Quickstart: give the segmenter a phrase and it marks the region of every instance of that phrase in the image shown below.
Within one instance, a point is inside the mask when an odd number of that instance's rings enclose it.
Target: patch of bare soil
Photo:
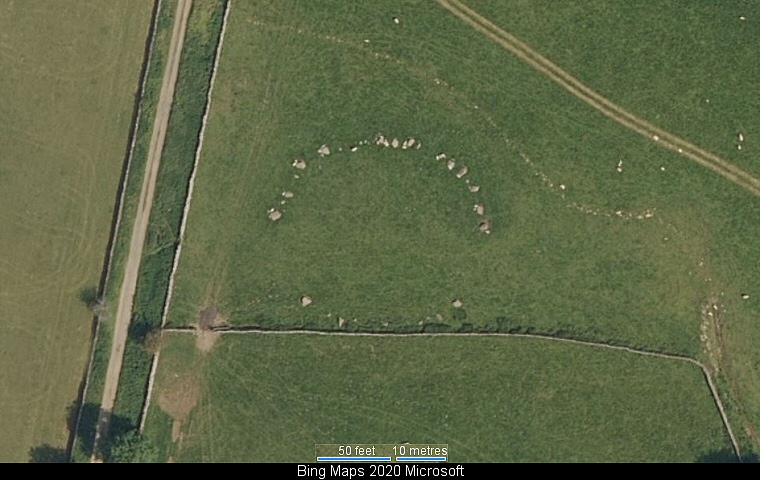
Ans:
[[[181,436],[181,433],[182,421],[174,419],[172,425],[172,433],[171,431],[172,442],[173,442],[177,443]]]
[[[161,409],[166,413],[171,416],[173,420],[172,433],[172,441],[176,442],[181,439],[181,430],[183,422],[197,405],[200,397],[200,386],[197,378],[190,375],[176,375],[176,374],[159,393],[158,402]]]
[[[210,329],[215,326],[219,313],[217,309],[213,306],[209,306],[202,309],[199,314],[199,328],[204,329]]]
[[[208,306],[201,310],[199,314],[198,325],[196,329],[196,346],[200,351],[205,353],[211,350],[220,336],[218,332],[213,331],[213,328],[223,323],[223,319],[218,310],[212,306]]]
[[[217,332],[206,330],[199,329],[196,334],[196,346],[201,352],[206,353],[210,351],[214,346],[221,334]]]

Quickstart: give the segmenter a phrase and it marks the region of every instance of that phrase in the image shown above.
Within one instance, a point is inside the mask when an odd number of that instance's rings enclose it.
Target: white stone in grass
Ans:
[[[282,212],[276,209],[270,209],[268,212],[268,218],[273,221],[275,221],[279,220],[282,216]]]
[[[456,175],[459,179],[463,178],[468,172],[468,167],[466,166],[462,166]]]
[[[306,169],[307,165],[305,161],[301,159],[295,159],[291,165],[297,169],[302,170]]]
[[[308,295],[303,295],[299,298],[301,306],[305,307],[311,304],[313,301],[312,297]]]
[[[482,203],[478,203],[473,206],[473,211],[474,211],[479,215],[483,216],[485,212],[485,208],[483,204]]]
[[[454,160],[449,160],[447,163],[447,167],[449,170],[453,170],[454,169],[456,165]]]
[[[400,144],[399,140],[396,138],[394,138],[391,143],[392,147],[394,148],[398,148]]]
[[[446,158],[446,154],[442,152],[436,155],[436,160],[442,160]]]
[[[293,198],[294,197],[294,193],[291,191],[287,191],[287,190],[282,192],[282,196],[287,199]]]
[[[318,149],[318,153],[323,156],[330,155],[330,150],[329,146],[325,145],[323,145]]]
[[[460,299],[456,299],[452,301],[452,306],[455,308],[461,308],[463,305],[462,301]]]
[[[470,192],[475,193],[476,193],[480,190],[480,186],[476,185],[470,185],[468,188]]]

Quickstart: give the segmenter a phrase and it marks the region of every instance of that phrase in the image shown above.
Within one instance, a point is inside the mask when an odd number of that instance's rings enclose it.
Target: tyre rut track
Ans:
[[[435,0],[442,6],[469,25],[506,49],[537,70],[545,75],[578,98],[609,118],[624,126],[701,165],[710,169],[756,196],[760,196],[760,180],[732,163],[636,116],[605,98],[518,39],[491,22],[458,0]]]

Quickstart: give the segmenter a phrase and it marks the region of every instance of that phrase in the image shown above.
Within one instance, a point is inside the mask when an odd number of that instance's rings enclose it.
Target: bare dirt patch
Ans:
[[[184,374],[183,375],[175,374],[163,389],[159,392],[158,401],[160,408],[166,413],[171,416],[173,420],[172,433],[172,441],[176,442],[181,439],[181,432],[182,424],[195,407],[196,407],[200,397],[200,385],[198,379],[192,375]]]
[[[206,353],[210,351],[214,346],[221,334],[217,332],[207,330],[199,329],[196,334],[196,346],[201,352]]]
[[[209,306],[202,309],[199,314],[198,324],[196,328],[196,346],[200,351],[205,353],[211,350],[220,336],[220,333],[213,331],[214,327],[221,325],[224,321],[218,310],[214,306]]]
[[[198,324],[200,329],[211,330],[216,324],[219,313],[217,309],[213,306],[209,306],[204,308],[200,311],[199,316]]]
[[[181,432],[182,422],[178,420],[174,419],[172,425],[172,429],[171,434],[172,442],[173,442],[177,443],[181,436]]]

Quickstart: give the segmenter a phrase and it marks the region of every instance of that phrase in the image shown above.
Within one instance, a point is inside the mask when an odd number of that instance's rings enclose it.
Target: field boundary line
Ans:
[[[359,337],[479,337],[525,338],[553,341],[569,344],[614,350],[650,357],[687,362],[699,367],[707,384],[714,402],[738,460],[742,461],[739,446],[729,421],[723,404],[707,367],[697,359],[684,355],[652,351],[619,345],[540,334],[494,332],[465,332],[461,333],[445,332],[361,332],[310,330],[268,330],[255,327],[218,327],[211,330],[219,334],[227,334],[290,335],[305,335],[328,336]],[[166,333],[196,334],[198,330],[194,327],[170,327],[162,330]]]
[[[167,316],[173,293],[176,272],[181,252],[196,176],[206,130],[208,117],[210,109],[212,96],[226,31],[232,0],[228,0],[224,5],[223,19],[211,74],[209,89],[207,94],[206,103],[192,170],[188,185],[188,191],[183,209],[183,215],[181,221],[178,241],[173,261],[167,289],[167,295],[162,313],[161,324],[162,329],[166,324]],[[138,431],[143,431],[151,401],[153,386],[161,349],[159,347],[152,359],[146,395],[143,404]]]
[[[520,40],[496,25],[458,0],[435,0],[442,6],[463,21],[501,46],[587,104],[612,120],[713,171],[755,195],[760,197],[760,180],[732,163],[636,116],[599,94]]]
[[[174,95],[187,22],[192,5],[192,0],[177,0],[177,14],[173,28],[166,65],[164,71],[151,137],[150,145],[146,162],[145,172],[130,240],[130,246],[124,269],[123,279],[120,290],[118,307],[113,329],[113,339],[99,415],[91,459],[92,463],[101,461],[101,456],[99,451],[100,441],[107,435],[116,398],[131,317],[135,291],[155,189],[160,162]]]
[[[101,279],[101,283],[98,294],[101,299],[105,297],[105,291],[110,277],[117,236],[121,223],[127,186],[132,166],[137,136],[139,132],[144,92],[150,72],[150,65],[153,54],[158,23],[163,3],[163,0],[155,0],[146,51],[143,62],[143,70],[139,88],[136,94],[136,102],[135,117],[133,122],[129,149],[123,171],[123,177],[120,183],[116,211],[109,243],[108,251]],[[76,420],[67,445],[67,460],[71,462],[76,440],[78,438],[84,404],[86,400],[94,361],[96,348],[100,332],[100,318],[96,315],[93,331],[89,359],[86,368],[82,386],[77,404],[77,411]]]

